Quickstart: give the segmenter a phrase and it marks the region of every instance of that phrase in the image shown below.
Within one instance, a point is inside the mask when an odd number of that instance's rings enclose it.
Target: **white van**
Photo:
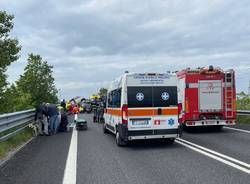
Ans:
[[[166,73],[162,74],[156,73],[126,73],[113,82],[112,82],[108,91],[107,100],[107,104],[104,115],[104,123],[103,127],[104,133],[111,132],[116,135],[116,141],[118,146],[126,145],[127,142],[131,140],[146,139],[168,139],[172,142],[174,142],[175,138],[181,135],[181,128],[178,122],[178,111],[177,88],[177,78],[175,74],[170,74]]]

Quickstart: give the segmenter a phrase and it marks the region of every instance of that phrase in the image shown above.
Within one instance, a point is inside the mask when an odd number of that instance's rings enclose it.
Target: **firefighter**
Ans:
[[[63,106],[64,111],[66,111],[66,103],[64,98],[63,101],[62,99],[60,104],[62,108]]]
[[[71,102],[70,104],[69,100],[66,104],[66,111],[69,111],[71,106]]]

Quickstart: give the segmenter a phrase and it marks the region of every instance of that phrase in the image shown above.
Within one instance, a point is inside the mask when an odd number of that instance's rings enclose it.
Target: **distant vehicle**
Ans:
[[[92,111],[92,107],[90,102],[82,102],[81,105],[83,107],[83,111],[89,113],[93,112]]]
[[[142,73],[126,73],[119,78],[111,83],[110,88],[108,89],[106,109],[104,115],[104,122],[103,127],[104,133],[111,132],[116,135],[116,142],[118,146],[126,145],[128,141],[143,139],[167,139],[171,142],[174,142],[175,138],[181,135],[181,127],[178,122],[178,111],[177,88],[177,78],[175,74]]]
[[[208,68],[190,69],[190,68],[177,72],[178,79],[179,95],[178,99],[182,106],[182,112],[179,121],[183,123],[188,127],[201,126],[217,126],[219,130],[224,125],[234,125],[236,121],[236,97],[235,78],[235,74],[234,70],[230,70],[224,71],[218,68],[214,68],[212,65]]]

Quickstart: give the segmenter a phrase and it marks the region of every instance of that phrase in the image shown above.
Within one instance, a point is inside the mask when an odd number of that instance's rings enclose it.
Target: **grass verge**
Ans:
[[[237,123],[240,124],[246,124],[250,125],[250,116],[237,116]]]
[[[1,142],[0,143],[0,160],[7,156],[8,152],[12,151],[13,150],[23,143],[27,141],[31,138],[33,137],[33,133],[31,129],[28,127],[26,128],[15,136],[5,141]]]

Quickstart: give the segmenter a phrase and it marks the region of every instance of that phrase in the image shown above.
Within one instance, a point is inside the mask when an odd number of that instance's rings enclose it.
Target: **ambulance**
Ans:
[[[177,71],[179,95],[178,99],[182,106],[182,110],[179,121],[180,122],[187,127],[193,127],[197,126],[201,127],[210,126],[216,127],[220,129],[225,125],[235,125],[236,121],[236,96],[235,77],[235,73],[233,69],[225,70],[211,66],[208,68],[200,68],[194,69],[188,68],[178,72]]]
[[[166,139],[173,143],[175,139],[181,135],[181,127],[178,122],[178,116],[177,81],[176,74],[166,73],[129,73],[127,72],[120,77],[112,82],[108,90],[106,107],[104,115],[104,120],[103,129],[104,133],[110,132],[116,135],[116,142],[118,146],[124,146],[130,141],[144,139]]]

